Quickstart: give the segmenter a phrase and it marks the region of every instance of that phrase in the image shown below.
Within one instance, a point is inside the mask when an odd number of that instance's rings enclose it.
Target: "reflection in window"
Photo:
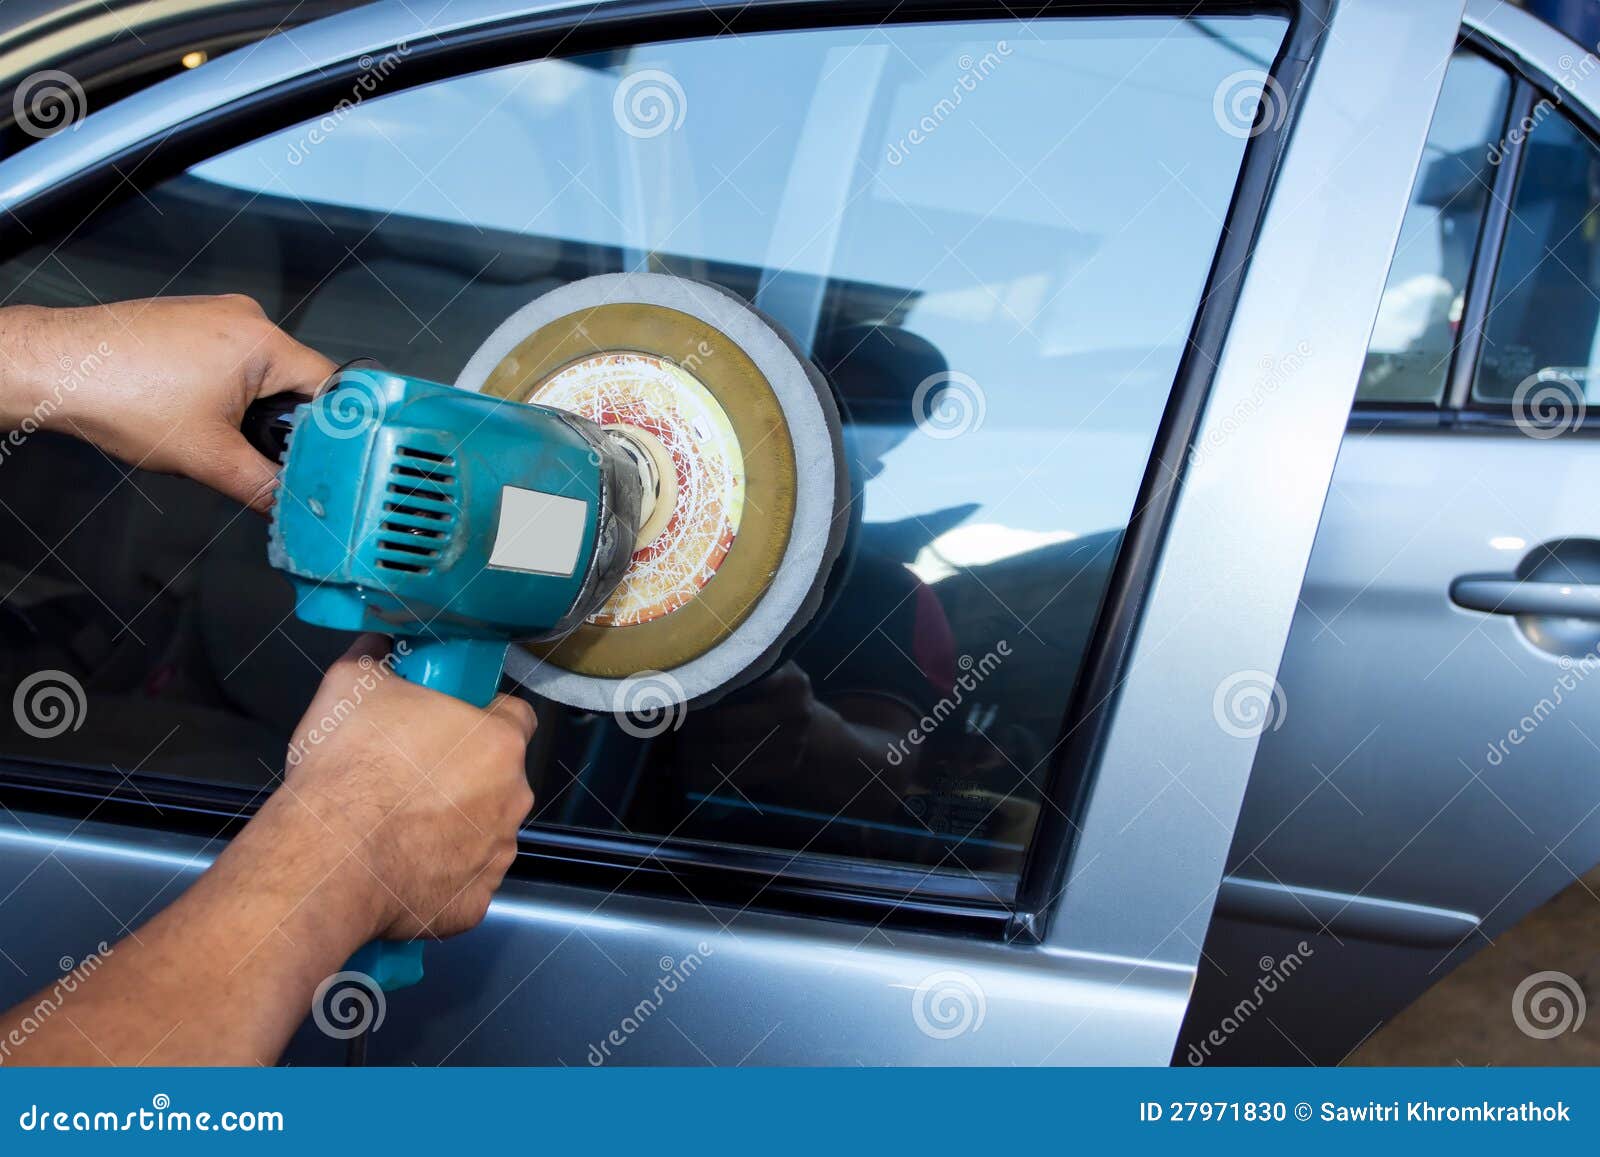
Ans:
[[[1358,400],[1437,404],[1442,399],[1461,316],[1468,273],[1491,194],[1494,169],[1500,158],[1510,84],[1505,72],[1474,54],[1458,51],[1449,64],[1387,283],[1358,390]]]
[[[1596,351],[1600,279],[1600,151],[1563,114],[1547,109],[1528,134],[1496,278],[1474,390],[1474,400],[1498,403],[1520,397],[1535,407],[1559,403],[1564,390],[1587,404],[1600,400],[1600,352]]]
[[[1227,214],[1246,141],[1216,110],[1225,81],[1272,65],[1284,21],[1243,16],[1202,21],[1125,17],[892,26],[717,38],[506,68],[366,100],[315,140],[301,127],[260,140],[105,210],[65,242],[51,241],[0,270],[12,299],[58,304],[163,293],[250,292],[299,337],[337,360],[373,354],[395,369],[450,382],[497,323],[537,294],[589,274],[646,268],[720,283],[778,318],[830,376],[843,404],[854,485],[851,536],[820,615],[765,679],[644,739],[611,721],[545,705],[530,761],[542,824],[896,861],[1002,881],[1016,872],[1034,826],[1047,766]],[[4,534],[4,564],[51,581],[62,624],[36,643],[66,663],[67,639],[118,636],[102,606],[140,615],[139,638],[72,657],[95,699],[96,741],[72,757],[180,775],[260,783],[339,641],[291,619],[286,585],[266,568],[263,528],[197,493],[169,496],[157,518],[125,487],[92,514],[113,549],[81,552],[67,575],[25,533]],[[84,480],[81,449],[36,438],[0,478],[6,501],[53,543],[106,492]],[[157,745],[168,719],[183,717],[179,738]]]

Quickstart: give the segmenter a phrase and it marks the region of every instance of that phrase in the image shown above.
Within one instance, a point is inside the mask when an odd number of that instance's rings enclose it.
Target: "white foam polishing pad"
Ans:
[[[460,374],[456,386],[575,412],[621,435],[658,478],[657,498],[622,582],[590,618],[563,638],[512,649],[507,673],[540,695],[590,710],[613,711],[710,699],[759,675],[816,610],[825,578],[842,545],[848,488],[836,407],[825,379],[776,326],[745,302],[718,287],[658,274],[596,276],[553,290],[517,312],[493,333]]]

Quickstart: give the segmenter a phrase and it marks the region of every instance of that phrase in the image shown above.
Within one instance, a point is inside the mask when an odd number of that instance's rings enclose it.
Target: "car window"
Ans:
[[[0,268],[6,300],[66,306],[153,294],[249,292],[298,337],[337,360],[372,354],[394,369],[450,382],[496,324],[539,293],[589,274],[645,268],[716,282],[777,317],[828,374],[845,409],[854,525],[819,615],[768,677],[709,708],[669,713],[650,726],[543,705],[530,758],[539,824],[868,859],[999,878],[1016,874],[1039,812],[1044,777],[1218,244],[1248,139],[1284,109],[1267,76],[1286,26],[1278,16],[1198,20],[1128,16],[830,29],[685,41],[483,72],[388,95],[359,91],[329,116],[253,142],[115,204]],[[48,666],[84,685],[89,725],[44,739],[16,729],[2,738],[9,754],[260,786],[282,767],[284,742],[341,639],[295,621],[286,583],[266,566],[262,522],[186,482],[122,471],[79,443],[32,438],[0,473],[1,556],[16,639],[6,651],[13,684]]]
[[[1496,274],[1472,396],[1477,402],[1525,404],[1538,414],[1545,407],[1593,403],[1600,388],[1600,326],[1600,215],[1600,149],[1547,99],[1534,106]]]
[[[1385,289],[1358,389],[1357,402],[1439,403],[1443,395],[1461,317],[1467,278],[1491,197],[1494,169],[1502,159],[1504,124],[1511,89],[1506,72],[1472,52],[1460,51],[1451,58]]]

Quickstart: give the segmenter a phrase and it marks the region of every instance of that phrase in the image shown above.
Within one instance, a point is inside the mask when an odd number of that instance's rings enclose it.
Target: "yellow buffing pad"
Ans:
[[[576,412],[620,433],[661,479],[658,501],[623,581],[599,611],[564,639],[513,650],[507,672],[538,693],[591,710],[616,710],[630,676],[659,671],[672,698],[704,700],[754,677],[814,611],[842,538],[848,484],[839,443],[837,412],[824,379],[767,320],[741,301],[716,287],[655,274],[622,274],[585,279],[541,297],[502,325],[462,372],[457,386]]]

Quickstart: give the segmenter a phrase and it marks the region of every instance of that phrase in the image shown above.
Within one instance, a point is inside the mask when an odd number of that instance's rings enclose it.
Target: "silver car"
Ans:
[[[1600,641],[1595,514],[1579,481],[1600,282],[1595,58],[1520,12],[1488,2],[1352,0],[1012,12],[1008,7],[465,0],[419,11],[393,0],[287,30],[108,105],[64,69],[20,81],[16,129],[36,140],[0,164],[0,301],[59,306],[180,293],[247,292],[308,345],[448,382],[500,320],[543,290],[593,273],[646,268],[720,283],[780,320],[831,379],[843,410],[854,484],[849,541],[819,616],[762,681],[709,709],[613,718],[542,704],[528,770],[540,804],[485,927],[430,950],[424,982],[387,997],[367,1055],[373,1064],[1147,1064],[1339,1059],[1385,1016],[1600,855],[1584,685]],[[280,777],[286,740],[341,639],[297,623],[254,517],[183,481],[123,470],[79,443],[26,433],[0,448],[0,630],[9,716],[0,722],[0,1004],[16,1000],[137,926],[195,876]],[[310,1010],[288,1060],[336,1064],[352,1027],[337,1001]]]

